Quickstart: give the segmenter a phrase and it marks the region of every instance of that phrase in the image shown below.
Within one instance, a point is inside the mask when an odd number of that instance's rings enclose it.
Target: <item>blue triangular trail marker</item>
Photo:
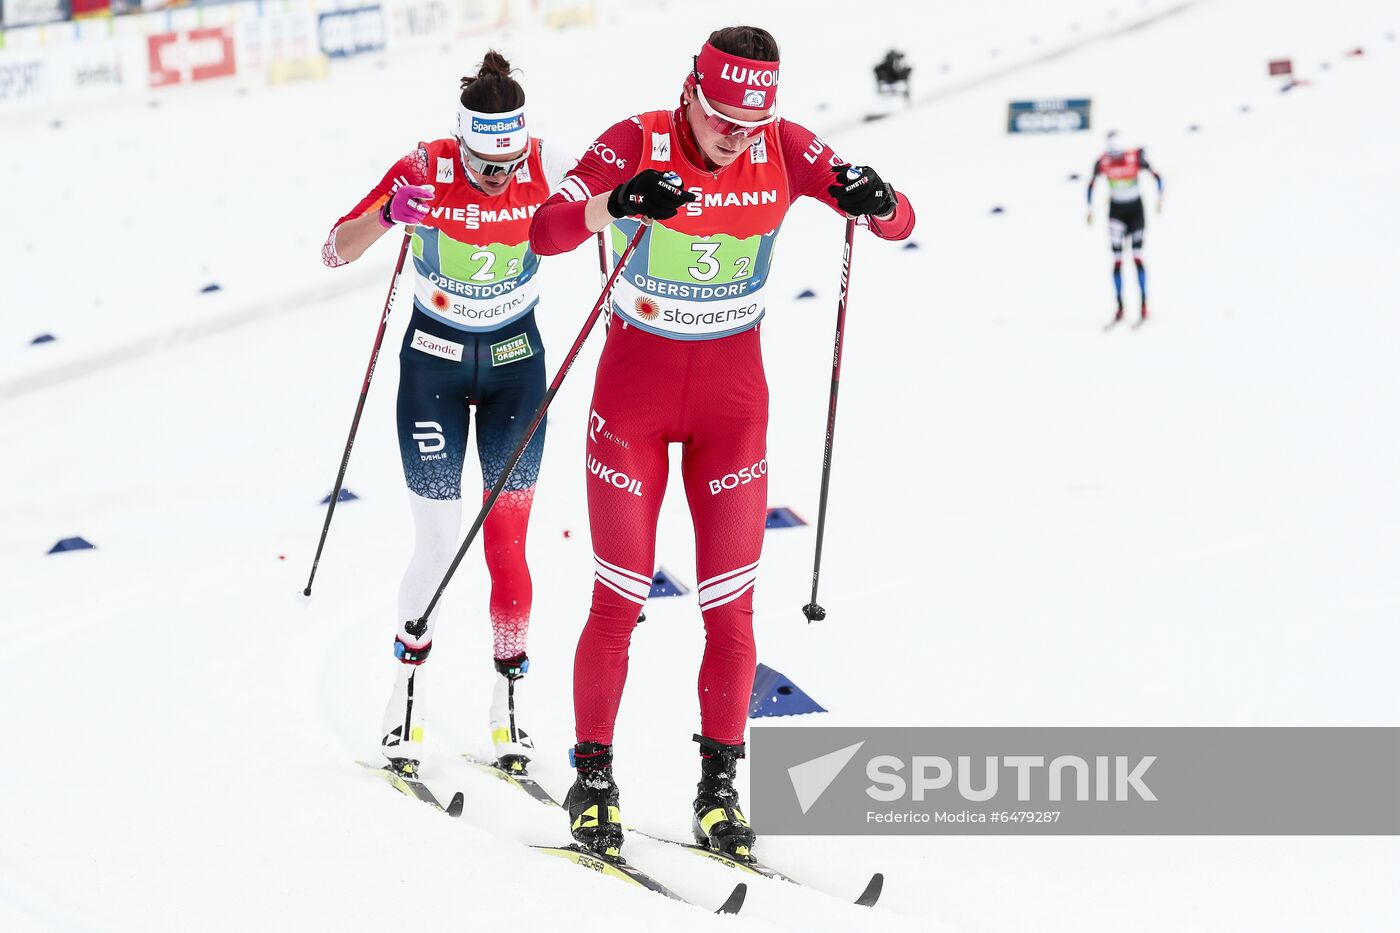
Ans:
[[[798,527],[807,525],[807,522],[790,509],[786,507],[775,507],[768,510],[765,522],[765,529]]]
[[[915,250],[920,248],[918,243],[913,241],[907,241],[902,248],[905,250]]]
[[[750,718],[792,715],[827,712],[819,705],[781,673],[759,662],[756,669],[749,713]]]
[[[344,502],[357,500],[359,497],[347,488],[342,487],[336,502]],[[321,505],[328,505],[331,499],[331,495],[327,494],[320,502]]]
[[[221,286],[216,283],[210,283],[200,289],[200,293],[211,293],[221,291]]]
[[[818,296],[815,291],[811,289],[805,289],[796,296],[797,300],[814,298]]]
[[[96,546],[81,537],[71,537],[60,539],[46,554],[51,554],[75,550],[94,549]]]
[[[687,594],[690,590],[664,568],[659,567],[653,578],[648,598],[680,596]]]
[[[31,345],[37,345],[56,341],[56,338],[52,334],[44,333],[33,338],[30,342]]]

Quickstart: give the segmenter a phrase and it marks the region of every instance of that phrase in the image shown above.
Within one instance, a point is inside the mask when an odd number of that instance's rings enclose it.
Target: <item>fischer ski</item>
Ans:
[[[410,775],[402,773],[388,764],[378,765],[360,760],[356,763],[383,776],[389,785],[405,795],[426,803],[453,818],[460,817],[464,810],[465,802],[463,792],[457,791],[445,807],[432,791],[420,780]]]
[[[544,846],[531,846],[537,851],[562,858],[601,874],[618,879],[680,902],[695,905],[646,873],[620,858],[613,858],[593,852],[577,844],[562,847]],[[713,913],[719,914],[737,914],[743,906],[747,892],[747,885],[741,881],[732,890],[727,898]]]
[[[656,841],[684,848],[700,856],[751,874],[804,887],[808,886],[786,874],[760,861],[739,859],[702,845],[687,843],[653,834],[628,826],[625,830]],[[519,788],[540,803],[558,808],[560,804],[533,778],[508,771],[495,762],[467,753],[462,757],[479,768]],[[874,906],[882,894],[884,878],[883,873],[875,873],[868,881],[863,891],[853,902],[860,906]],[[548,849],[552,854],[563,855],[565,851],[582,853],[587,856],[602,860],[601,856],[571,846],[564,849]]]
[[[580,865],[681,902],[694,905],[648,874],[621,859],[608,858],[576,845],[566,847],[530,846],[536,851],[561,857]],[[445,807],[422,781],[387,764],[379,765],[360,760],[357,764],[384,777],[387,783],[406,796],[419,800],[454,818],[462,816],[465,808],[464,792],[457,791]],[[527,776],[508,771],[497,764],[468,754],[463,756],[474,765],[492,773],[523,790],[539,802],[554,806],[559,806],[543,788]],[[742,882],[737,884],[715,913],[720,914],[737,914],[746,899],[747,886]]]
[[[542,804],[559,807],[559,803],[536,781],[528,773],[509,770],[496,761],[480,757],[470,753],[463,753],[462,758],[474,766],[490,773],[502,780],[520,789]]]
[[[782,881],[802,887],[811,887],[756,859],[742,859],[700,844],[687,843],[631,828],[630,831],[650,839],[683,848],[699,856],[742,871],[774,880]],[[883,890],[884,875],[877,872],[871,876],[864,889],[853,903],[860,906],[872,907],[878,902]]]

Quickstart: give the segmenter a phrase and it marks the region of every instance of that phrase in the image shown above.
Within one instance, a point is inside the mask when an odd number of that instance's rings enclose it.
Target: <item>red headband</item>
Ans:
[[[706,41],[696,59],[695,76],[709,101],[746,109],[769,110],[775,105],[778,80],[779,62],[758,61],[723,52]]]

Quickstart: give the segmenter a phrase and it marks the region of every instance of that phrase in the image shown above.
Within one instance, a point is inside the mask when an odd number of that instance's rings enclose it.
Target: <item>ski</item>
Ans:
[[[623,860],[605,857],[577,845],[564,847],[532,846],[537,851],[561,857],[602,874],[617,878],[683,903],[693,904],[646,873]],[[356,763],[383,776],[390,785],[403,794],[428,804],[451,817],[460,817],[464,811],[465,802],[463,792],[457,791],[445,807],[422,781],[400,773],[388,765],[378,765],[360,760]],[[474,765],[488,771],[519,788],[541,803],[555,807],[559,806],[543,788],[527,776],[507,771],[496,763],[465,753],[464,758]],[[738,914],[746,898],[747,886],[739,882],[715,913]]]
[[[698,844],[686,843],[653,834],[628,826],[626,830],[656,841],[685,848],[695,854],[748,873],[805,887],[801,882],[774,868],[756,860],[739,859]],[[465,752],[462,757],[475,766],[517,787],[539,802],[547,806],[560,807],[559,803],[533,778],[508,771],[496,762]],[[853,903],[860,906],[874,906],[882,895],[884,875],[877,872],[871,876],[862,892]],[[550,849],[551,853],[562,855],[565,851],[578,852],[573,846],[563,850]],[[602,857],[584,851],[584,855],[597,859]]]
[[[463,753],[462,757],[472,765],[491,774],[523,791],[540,803],[550,806],[558,807],[559,803],[537,782],[527,773],[508,770],[497,761],[487,759],[468,753]]]
[[[356,763],[365,768],[378,773],[394,788],[405,795],[426,803],[453,818],[460,817],[465,809],[464,793],[457,791],[445,807],[426,785],[420,780],[401,774],[387,764],[379,765],[360,760]]]
[[[654,840],[683,848],[699,856],[739,870],[774,880],[782,881],[802,887],[809,887],[784,873],[755,859],[741,859],[700,844],[688,843],[656,835],[634,828],[630,831]],[[878,872],[873,874],[862,892],[853,903],[859,906],[873,907],[878,901],[883,891],[884,875]]]
[[[607,857],[591,851],[577,844],[562,847],[532,846],[536,851],[560,857],[601,874],[618,879],[680,902],[695,905],[646,873],[620,858]],[[733,889],[727,898],[713,913],[719,914],[737,914],[742,907],[747,893],[747,886],[740,881]]]

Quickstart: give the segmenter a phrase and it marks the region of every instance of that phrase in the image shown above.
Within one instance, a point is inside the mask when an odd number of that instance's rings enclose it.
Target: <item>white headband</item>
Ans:
[[[529,136],[525,123],[524,107],[502,113],[486,114],[473,111],[459,104],[457,123],[457,135],[470,149],[480,155],[486,156],[516,152],[523,149],[528,144]]]

